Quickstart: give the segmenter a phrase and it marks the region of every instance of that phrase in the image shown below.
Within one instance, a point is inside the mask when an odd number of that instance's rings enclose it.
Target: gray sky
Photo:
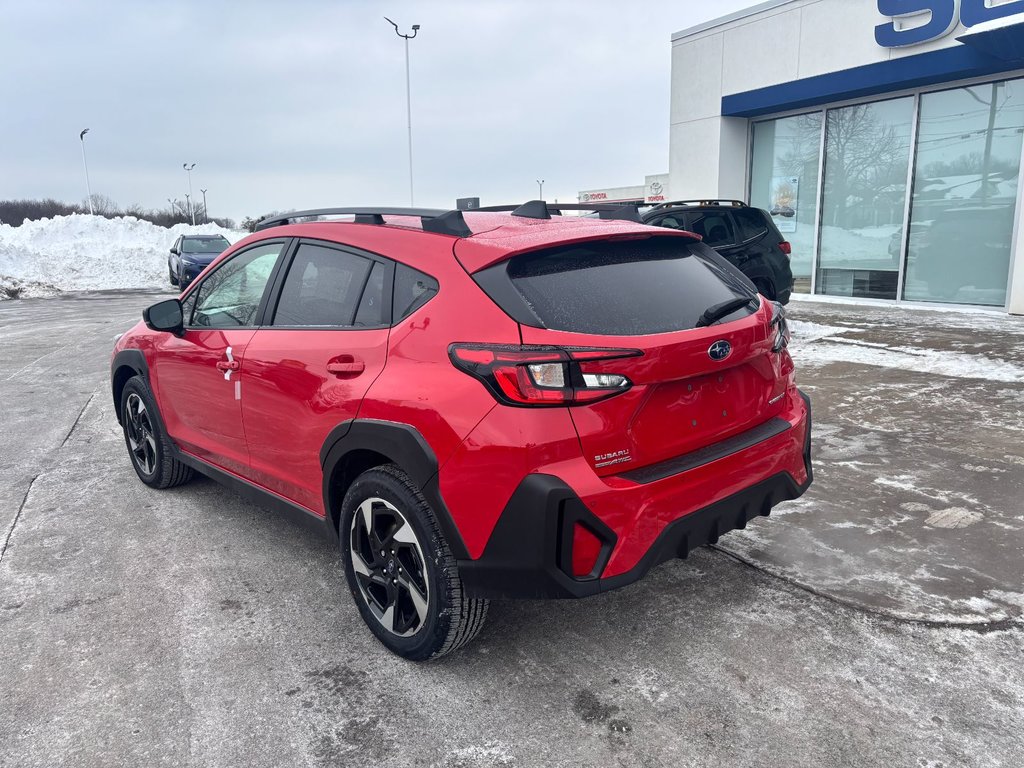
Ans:
[[[196,161],[193,189],[207,188],[211,214],[238,218],[280,209],[359,204],[408,205],[404,62],[402,42],[381,16],[387,15],[404,27],[423,25],[418,37],[410,43],[416,204],[450,208],[455,197],[479,195],[489,204],[535,198],[538,178],[544,178],[546,199],[574,200],[578,189],[642,183],[644,174],[667,172],[671,33],[753,4],[753,0],[650,0],[634,3],[612,0],[397,2],[306,0],[287,2],[205,2],[0,0],[0,199],[52,197],[72,201],[86,196],[78,131],[85,127],[92,189],[122,204],[165,207],[167,197],[184,198],[188,182],[181,163]]]

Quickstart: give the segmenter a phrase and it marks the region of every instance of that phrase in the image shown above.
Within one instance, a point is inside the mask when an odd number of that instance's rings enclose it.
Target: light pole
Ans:
[[[535,180],[538,184],[539,190],[539,195],[538,199],[543,200],[543,185],[545,181],[544,179]]]
[[[208,223],[209,219],[208,215],[208,211],[206,199],[206,195],[207,189],[200,189],[203,196],[204,207],[203,211],[204,217],[204,223]]]
[[[189,195],[187,196],[189,212],[192,225],[195,225],[195,221],[194,210],[191,203],[192,192],[191,177],[191,173],[197,164],[194,162],[190,164],[186,163],[182,164],[185,171],[186,170],[188,177],[189,191]]]
[[[192,217],[192,221],[194,226],[194,216],[191,212],[192,208],[191,203],[191,195],[186,193],[186,206],[187,210]]]
[[[409,40],[415,38],[421,25],[416,24],[412,25],[412,34],[409,35],[401,33],[397,24],[386,17],[383,18],[394,27],[396,34],[404,39],[405,45],[407,100],[408,145],[409,163],[410,205],[414,207],[413,164],[412,137],[411,110],[411,95],[410,78],[409,55]]]
[[[80,139],[82,148],[83,162],[85,170],[85,175],[87,187],[87,198],[90,214],[94,213],[88,169],[84,140],[84,136],[91,130],[87,128],[80,132]]]

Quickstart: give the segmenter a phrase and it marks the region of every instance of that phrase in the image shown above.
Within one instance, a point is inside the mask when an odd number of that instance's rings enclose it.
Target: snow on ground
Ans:
[[[178,225],[169,229],[131,217],[108,219],[98,216],[74,214],[35,221],[27,221],[20,228],[0,223],[0,298],[45,296],[63,291],[169,287],[167,261],[169,248],[180,234],[223,234],[232,244],[245,236],[248,232],[224,229],[214,224],[192,226]]]
[[[900,346],[840,337],[856,328],[832,326],[805,321],[790,321],[793,340],[789,349],[795,361],[803,365],[818,365],[841,362],[914,371],[958,378],[986,380],[1013,383],[1024,382],[1024,368],[1011,362],[977,354],[969,354],[934,348]]]

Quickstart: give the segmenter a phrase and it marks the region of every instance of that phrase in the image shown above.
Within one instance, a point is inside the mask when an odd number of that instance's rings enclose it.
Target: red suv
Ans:
[[[389,649],[412,660],[436,657],[462,646],[480,632],[490,598],[582,597],[631,583],[657,564],[710,542],[805,491],[811,482],[809,401],[796,387],[783,308],[758,296],[747,278],[693,235],[623,220],[559,216],[536,200],[508,213],[389,209],[328,209],[272,218],[209,265],[179,298],[155,303],[116,344],[111,368],[113,397],[133,466],[143,483],[159,489],[184,483],[197,471],[221,481],[263,506],[295,514],[339,542],[349,587],[366,624]]]

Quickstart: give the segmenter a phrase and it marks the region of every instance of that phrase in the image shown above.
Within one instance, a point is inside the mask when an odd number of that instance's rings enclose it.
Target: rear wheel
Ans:
[[[135,376],[126,383],[121,396],[121,419],[125,440],[134,469],[141,480],[151,487],[162,489],[180,485],[191,479],[193,475],[192,469],[175,458],[172,444],[163,429],[161,420],[157,416],[155,401],[144,379],[140,376]]]
[[[760,277],[752,279],[752,281],[759,293],[763,295],[766,298],[772,301],[776,300],[776,291],[774,282],[767,278]]]
[[[361,615],[373,634],[392,652],[414,661],[436,658],[462,647],[478,634],[486,617],[488,601],[465,597],[456,562],[439,528],[433,510],[410,478],[396,465],[383,465],[361,474],[346,493],[338,530],[346,578]]]

